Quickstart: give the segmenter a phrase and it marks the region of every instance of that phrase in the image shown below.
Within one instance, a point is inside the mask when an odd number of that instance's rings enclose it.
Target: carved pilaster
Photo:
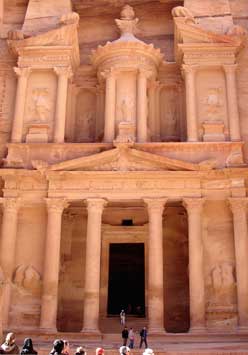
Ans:
[[[55,67],[54,70],[55,72],[58,76],[57,97],[56,104],[55,125],[54,134],[54,142],[57,143],[64,143],[65,129],[66,112],[67,98],[68,80],[73,74],[71,67]]]
[[[86,259],[85,271],[84,302],[84,315],[83,332],[99,333],[99,320],[100,288],[100,270],[101,248],[101,222],[103,209],[106,204],[106,200],[98,198],[87,199],[88,218],[87,223]]]
[[[226,80],[226,85],[227,93],[228,101],[227,99],[229,117],[230,135],[231,141],[240,141],[241,139],[240,126],[239,116],[238,105],[237,90],[236,75],[237,66],[236,64],[232,64],[230,65],[224,65],[223,67],[225,72]]]
[[[45,256],[43,272],[43,283],[41,307],[41,316],[40,325],[43,329],[56,331],[57,308],[58,302],[58,289],[59,269],[60,253],[61,231],[61,221],[63,209],[68,205],[66,199],[52,198],[45,198],[48,213],[47,224],[47,230],[45,250]]]
[[[248,326],[248,237],[247,214],[247,208],[248,198],[229,198],[229,202],[231,210],[233,214],[233,225],[234,235],[235,253],[236,265],[237,287],[238,311],[239,327],[247,330]]]
[[[8,322],[10,306],[11,296],[11,285],[10,285],[13,273],[15,261],[16,242],[17,232],[18,217],[18,213],[20,206],[20,198],[2,198],[1,201],[4,207],[3,209],[2,230],[2,234],[0,246],[0,255],[1,265],[3,269],[6,278],[7,284],[4,293],[4,301],[3,321],[4,327],[8,327]]]
[[[101,72],[102,76],[106,79],[106,85],[105,104],[105,108],[104,129],[104,142],[113,142],[113,141],[115,137],[115,125],[116,103],[116,82],[115,71],[113,70],[105,70],[107,71]]]
[[[11,139],[12,142],[18,142],[18,143],[22,141],[22,137],[23,125],[25,106],[26,97],[26,93],[28,81],[29,76],[31,72],[31,68],[21,68],[15,67],[14,70],[18,77],[15,106],[15,112],[14,114],[12,130]]]
[[[182,68],[183,75],[185,79],[186,95],[186,100],[187,122],[187,140],[191,142],[198,141],[198,123],[196,105],[196,96],[195,79],[195,75],[196,71],[198,68],[198,66],[183,65]]]
[[[204,330],[205,326],[205,293],[204,270],[203,248],[202,235],[202,223],[201,216],[205,200],[202,198],[183,198],[183,204],[187,210],[188,218],[188,230],[189,252],[189,278],[190,300],[190,325],[191,331],[199,331]]]
[[[150,198],[145,198],[144,201],[147,205],[149,220],[148,262],[148,308],[149,328],[149,332],[156,333],[164,333],[164,296],[163,273],[163,232],[162,217],[165,204],[167,200],[166,198],[160,198],[156,199]]]

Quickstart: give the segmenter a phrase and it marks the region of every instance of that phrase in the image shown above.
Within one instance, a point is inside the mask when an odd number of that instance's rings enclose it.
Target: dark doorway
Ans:
[[[109,274],[108,297],[108,315],[115,315],[120,313],[121,309],[124,309],[127,314],[131,314],[139,316],[145,316],[145,308],[144,265],[144,243],[117,243],[115,244],[110,244],[109,257]]]

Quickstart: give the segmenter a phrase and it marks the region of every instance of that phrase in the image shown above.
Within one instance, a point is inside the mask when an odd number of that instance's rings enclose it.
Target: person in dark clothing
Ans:
[[[73,355],[87,355],[85,349],[82,347],[78,347],[76,350],[75,354]]]
[[[141,348],[144,341],[145,344],[145,348],[148,348],[147,339],[147,331],[146,327],[143,327],[141,331],[140,332],[140,344],[139,348]]]
[[[32,340],[31,338],[26,338],[25,337],[24,342],[22,349],[20,353],[20,355],[27,355],[32,354],[36,355],[38,354],[36,350],[34,350]]]
[[[62,350],[64,349],[64,341],[60,339],[56,339],[53,344],[53,348],[50,353],[50,355],[58,355],[62,354]]]
[[[126,346],[127,344],[128,337],[128,333],[129,333],[127,328],[126,325],[122,331],[123,346]]]

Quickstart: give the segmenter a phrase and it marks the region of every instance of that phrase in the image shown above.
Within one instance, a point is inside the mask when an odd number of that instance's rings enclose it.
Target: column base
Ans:
[[[53,333],[57,333],[58,331],[56,327],[40,327],[39,330],[44,333],[49,333],[49,334]]]
[[[81,331],[82,334],[87,337],[93,338],[97,338],[98,340],[99,336],[100,338],[102,334],[100,330],[99,329],[83,328]]]
[[[166,332],[164,328],[158,327],[148,327],[148,331],[149,335],[165,335]]]
[[[189,333],[194,334],[202,334],[207,332],[207,330],[205,326],[194,326],[196,327],[191,327],[189,331]]]
[[[238,326],[237,331],[238,333],[247,334],[248,334],[248,326]]]

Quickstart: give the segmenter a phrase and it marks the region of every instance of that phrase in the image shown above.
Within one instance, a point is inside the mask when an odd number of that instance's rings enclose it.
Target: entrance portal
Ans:
[[[109,274],[108,297],[108,315],[115,315],[120,313],[121,309],[124,309],[126,313],[142,316],[145,316],[145,293],[144,262],[144,243],[115,243],[110,244],[109,257]]]

